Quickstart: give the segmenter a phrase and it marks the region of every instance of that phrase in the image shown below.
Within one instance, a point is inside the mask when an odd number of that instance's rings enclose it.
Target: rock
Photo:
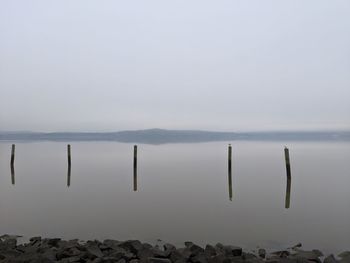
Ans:
[[[341,259],[340,262],[343,263],[350,263],[350,251],[347,251],[343,252],[338,255]]]
[[[218,254],[218,255],[210,257],[208,260],[208,263],[229,263],[232,261],[223,254]]]
[[[205,250],[204,248],[204,253],[209,259],[209,257],[217,255],[216,254],[216,249],[211,245],[206,245]]]
[[[187,247],[190,251],[191,252],[191,256],[196,256],[200,254],[204,253],[204,249],[201,247],[192,243],[193,244],[188,245]]]
[[[324,259],[323,263],[337,263],[340,262],[336,259],[335,258],[333,254],[332,254],[328,256]]]
[[[297,244],[292,247],[292,249],[296,249],[302,247],[302,244],[300,243]]]
[[[224,251],[226,256],[241,256],[242,254],[242,248],[234,246],[224,246]]]
[[[207,257],[206,257],[204,253],[200,254],[199,254],[191,258],[191,262],[196,263],[208,263]]]
[[[294,258],[303,258],[308,260],[309,261],[318,262],[316,263],[321,263],[321,260],[319,258],[320,252],[316,250],[317,251],[310,251],[298,250],[296,255],[293,255]],[[322,256],[322,253],[321,254]]]
[[[162,258],[156,258],[152,257],[148,259],[148,262],[151,263],[170,263],[172,262],[168,259]]]
[[[147,262],[148,258],[150,257],[154,257],[154,254],[151,249],[147,248],[143,248],[142,250],[138,251],[137,257],[139,258],[141,262]]]
[[[251,259],[255,259],[258,257],[252,253],[242,252],[242,258],[245,260]]]
[[[119,260],[123,258],[127,258],[127,256],[126,256],[128,253],[124,248],[118,247],[114,250],[113,249],[109,255],[111,257],[115,258],[115,260]]]
[[[94,258],[96,257],[100,258],[103,257],[103,253],[102,252],[98,246],[97,244],[91,243],[89,244],[88,242],[86,249],[87,253]]]
[[[266,256],[266,250],[261,248],[258,250],[258,254],[260,258],[265,258]]]
[[[45,239],[44,238],[43,243],[48,245],[49,246],[54,247],[58,247],[58,244],[61,240],[61,238],[51,238],[49,239]]]
[[[290,252],[286,250],[281,250],[283,251],[277,251],[270,253],[277,256],[281,258],[285,258],[289,256],[290,254]]]
[[[179,249],[172,251],[169,258],[170,258],[171,261],[174,262],[187,261],[185,260],[189,258],[191,253],[190,252],[188,249],[185,251],[188,251],[188,254],[184,253],[185,249]]]
[[[185,241],[185,243],[184,241],[185,247],[189,247],[189,246],[193,245],[193,242],[189,241]]]
[[[36,242],[41,242],[41,237],[39,236],[35,237],[31,237],[29,240],[31,244],[38,243]]]
[[[103,241],[103,245],[104,245],[112,249],[116,249],[120,247],[119,246],[122,242],[114,240],[107,239]]]
[[[166,255],[166,257],[169,257],[172,252],[176,250],[176,247],[174,245],[167,243],[162,247],[164,247],[164,251]]]
[[[120,247],[126,248],[126,249],[135,254],[137,254],[138,251],[143,249],[143,247],[142,243],[138,240],[127,240],[129,241],[122,242],[120,245]]]

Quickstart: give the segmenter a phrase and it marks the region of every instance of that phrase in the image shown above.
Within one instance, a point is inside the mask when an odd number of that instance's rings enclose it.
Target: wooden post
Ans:
[[[287,179],[286,194],[285,203],[285,207],[287,210],[290,206],[291,182],[291,170],[290,161],[289,150],[286,146],[284,149],[285,158],[286,170]]]
[[[134,152],[133,167],[136,168],[137,168],[137,145],[134,145]]]
[[[284,149],[285,156],[285,160],[286,168],[287,178],[290,178],[291,176],[290,160],[289,154],[289,150],[286,146]]]
[[[229,198],[232,202],[232,148],[231,144],[229,144],[228,149],[228,180],[229,194]]]
[[[68,163],[68,166],[71,166],[71,146],[69,143],[67,146]]]
[[[229,172],[231,171],[232,167],[232,148],[231,144],[229,144],[228,149],[228,168]]]
[[[14,166],[15,156],[15,144],[12,144],[11,155],[11,166]]]
[[[133,166],[133,190],[136,191],[137,191],[137,145],[134,145],[134,149]]]

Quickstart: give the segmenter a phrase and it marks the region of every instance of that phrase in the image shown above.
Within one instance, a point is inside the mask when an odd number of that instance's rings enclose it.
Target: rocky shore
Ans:
[[[183,247],[179,248],[171,244],[156,245],[152,245],[135,240],[121,241],[111,240],[82,242],[78,240],[62,240],[59,238],[50,238],[32,237],[28,243],[18,244],[16,237],[6,235],[0,236],[0,263],[32,263],[37,262],[41,263],[62,262],[68,263],[79,262],[83,262],[98,263],[102,262],[109,263],[115,262],[120,263],[187,263],[245,263],[276,263],[280,262],[285,263],[323,263],[350,263],[350,251],[344,252],[337,256],[331,255],[323,255],[321,251],[317,250],[305,251],[300,244],[282,251],[277,251],[268,253],[263,248],[256,251],[243,251],[240,247],[228,245],[224,245],[219,243],[214,246],[210,245],[203,247],[197,245],[191,242],[185,242]]]

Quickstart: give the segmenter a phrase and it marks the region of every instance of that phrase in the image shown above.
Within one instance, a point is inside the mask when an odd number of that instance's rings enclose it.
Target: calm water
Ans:
[[[68,188],[66,143],[45,142],[16,144],[15,177],[11,179],[10,158],[11,143],[1,142],[0,147],[0,233],[19,234],[27,237],[38,235],[49,237],[92,239],[112,238],[121,240],[135,238],[154,243],[158,238],[178,245],[187,239],[201,244],[221,242],[252,248],[259,246],[270,248],[290,246],[300,242],[307,248],[318,248],[325,251],[336,252],[350,248],[350,143],[293,142],[287,143],[290,150],[292,176],[291,185],[290,208],[285,208],[287,178],[284,160],[283,144],[279,142],[233,142],[232,201],[230,201],[227,165],[227,142],[190,144],[138,145],[137,191],[134,191],[133,160],[133,145],[113,142],[72,142],[72,163],[70,184]]]

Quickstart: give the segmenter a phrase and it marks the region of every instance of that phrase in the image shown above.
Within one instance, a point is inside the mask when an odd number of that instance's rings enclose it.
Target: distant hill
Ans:
[[[112,132],[55,132],[51,133],[33,132],[0,132],[0,141],[112,141],[134,143],[163,144],[164,143],[185,143],[219,141],[248,140],[288,141],[292,140],[301,141],[350,141],[350,131],[310,131],[288,132],[221,132],[211,131],[189,130],[176,130],[154,129],[147,129],[145,130],[135,130]]]

